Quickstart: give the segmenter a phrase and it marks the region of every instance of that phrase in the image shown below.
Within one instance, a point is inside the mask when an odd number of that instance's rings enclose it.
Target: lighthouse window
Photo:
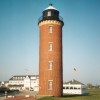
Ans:
[[[49,70],[52,70],[53,61],[49,61],[48,64],[49,62]]]
[[[48,89],[51,90],[52,90],[52,86],[53,84],[52,80],[49,80],[48,83]]]
[[[49,43],[49,49],[48,47],[49,51],[52,51],[52,43]]]
[[[47,14],[47,16],[51,16],[51,11],[48,11]]]
[[[49,33],[52,33],[52,26],[49,26]]]

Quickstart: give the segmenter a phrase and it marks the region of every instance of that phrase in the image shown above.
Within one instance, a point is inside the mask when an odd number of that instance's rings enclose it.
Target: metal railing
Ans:
[[[41,20],[48,19],[46,20],[50,19],[48,18],[53,19],[53,17],[55,18],[54,19],[58,18],[56,19],[63,22],[63,18],[60,16],[56,16],[51,17],[53,16],[46,17],[41,16],[38,20],[38,22],[43,21]]]

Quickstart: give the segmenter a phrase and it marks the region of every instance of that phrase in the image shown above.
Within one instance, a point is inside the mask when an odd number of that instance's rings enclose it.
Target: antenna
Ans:
[[[54,4],[51,3],[48,5],[52,6]]]

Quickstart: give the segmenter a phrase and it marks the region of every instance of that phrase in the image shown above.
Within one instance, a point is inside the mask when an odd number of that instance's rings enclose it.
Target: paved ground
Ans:
[[[5,100],[37,100],[33,98],[35,97],[32,96],[28,97],[22,96],[14,96],[16,97],[12,98],[13,97],[4,99]]]
[[[0,100],[4,100],[6,98],[4,97],[0,97]]]
[[[37,100],[35,98],[37,94],[37,92],[31,91],[24,91],[20,92],[16,94],[17,93],[10,95],[9,94],[7,98],[5,97],[0,97],[0,100]]]

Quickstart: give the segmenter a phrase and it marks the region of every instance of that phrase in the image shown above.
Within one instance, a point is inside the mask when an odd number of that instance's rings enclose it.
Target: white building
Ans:
[[[12,89],[25,90],[29,90],[40,91],[38,90],[39,88],[39,76],[37,75],[18,75],[11,77],[9,80],[9,88]]]
[[[63,93],[66,94],[72,94],[83,95],[88,94],[88,90],[86,85],[78,81],[73,79],[73,80],[70,81],[63,84]]]
[[[2,82],[0,80],[0,88],[2,86]]]
[[[3,81],[1,82],[0,80],[0,87],[5,85],[5,82]]]

